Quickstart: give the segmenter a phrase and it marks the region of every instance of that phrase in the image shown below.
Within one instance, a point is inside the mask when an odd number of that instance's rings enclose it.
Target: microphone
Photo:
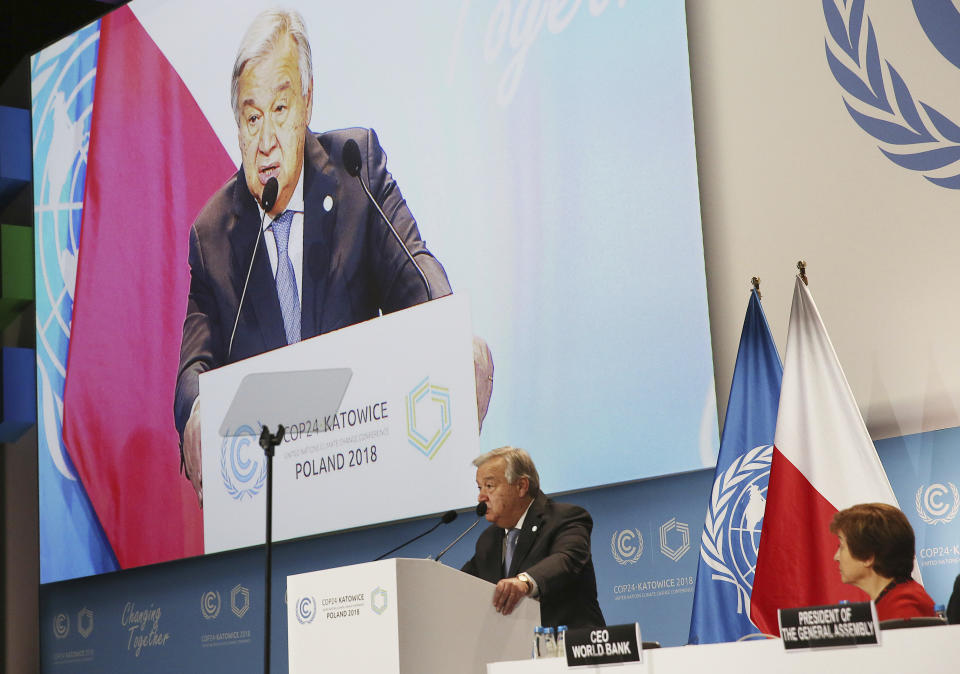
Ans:
[[[433,300],[433,295],[428,280],[423,270],[419,265],[392,223],[373,196],[361,175],[362,161],[361,153],[357,142],[353,139],[348,139],[345,143],[342,150],[342,159],[344,167],[349,175],[358,179],[368,199],[372,203],[418,273],[425,287],[428,300]]]
[[[232,351],[232,347],[251,273],[259,242],[262,236],[263,224],[268,212],[272,209],[275,204],[278,194],[279,188],[277,178],[271,177],[265,185],[261,195],[261,203],[264,212],[261,221],[255,244],[248,268],[235,320],[229,342],[226,361],[229,362]]]
[[[426,531],[409,540],[381,555],[374,559],[373,561],[378,561],[430,533],[443,524],[447,524],[455,520],[459,514],[454,510],[450,510],[442,515],[441,519]]]
[[[435,557],[435,561],[439,561],[443,555],[463,538],[482,521],[482,519],[479,519],[469,527],[447,546]],[[486,502],[480,502],[475,509],[479,518],[483,518],[487,510],[487,506]]]

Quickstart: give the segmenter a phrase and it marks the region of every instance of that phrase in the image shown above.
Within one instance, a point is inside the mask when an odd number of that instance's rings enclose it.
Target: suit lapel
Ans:
[[[542,493],[535,498],[528,511],[520,534],[518,538],[516,550],[507,577],[516,576],[524,567],[524,562],[537,538],[542,531],[546,497]]]
[[[282,315],[270,263],[264,242],[262,239],[258,246],[243,307],[244,316],[253,310],[266,350],[277,348],[286,344]],[[260,232],[260,216],[254,200],[250,194],[241,167],[234,193],[234,204],[236,217],[227,238],[231,245],[234,267],[238,274],[234,279],[236,299],[239,304],[251,255]]]
[[[308,132],[305,143],[304,162],[304,225],[302,281],[302,339],[312,337],[322,332],[322,320],[331,264],[330,255],[332,247],[333,231],[336,222],[339,203],[338,182],[334,168],[327,154],[316,137]]]

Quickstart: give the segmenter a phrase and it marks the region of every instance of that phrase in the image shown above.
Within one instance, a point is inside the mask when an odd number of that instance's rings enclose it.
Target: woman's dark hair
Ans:
[[[896,507],[880,503],[857,504],[837,513],[830,524],[830,531],[835,534],[843,533],[848,549],[854,558],[864,562],[873,556],[873,570],[882,577],[897,579],[908,579],[913,571],[915,538],[914,532],[906,516]]]

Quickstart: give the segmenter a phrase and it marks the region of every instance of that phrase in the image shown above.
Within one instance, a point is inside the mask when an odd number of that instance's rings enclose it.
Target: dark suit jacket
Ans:
[[[556,503],[539,494],[527,512],[509,573],[505,576],[502,569],[502,557],[504,530],[493,524],[482,533],[477,542],[475,555],[461,568],[465,572],[494,583],[505,577],[512,577],[524,571],[536,581],[540,594],[542,624],[550,626],[565,625],[572,627],[601,626],[605,624],[598,601],[595,573],[590,550],[592,519],[587,511],[575,505]]]
[[[304,159],[304,225],[301,320],[304,339],[424,302],[427,298],[423,282],[354,177],[345,172],[340,154],[346,139],[353,138],[361,148],[363,178],[428,277],[434,298],[451,293],[443,266],[427,251],[414,219],[386,165],[386,157],[373,130],[356,128],[306,135]],[[268,255],[263,240],[258,247],[231,354],[227,359],[228,345],[247,271],[260,229],[260,215],[255,201],[249,192],[242,168],[206,203],[191,229],[189,247],[190,287],[182,339],[174,408],[177,429],[181,436],[198,391],[198,375],[205,371],[286,345],[282,316]],[[334,201],[331,211],[325,211],[322,204],[328,195]]]
[[[949,602],[946,609],[946,618],[949,624],[960,624],[960,575],[958,575],[955,580],[952,593],[949,599]]]

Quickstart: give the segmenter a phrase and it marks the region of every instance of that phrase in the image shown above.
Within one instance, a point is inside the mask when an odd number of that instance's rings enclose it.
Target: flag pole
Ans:
[[[805,286],[808,285],[808,279],[806,275],[806,262],[802,260],[797,262],[797,268],[799,271],[799,277],[803,282]]]
[[[759,299],[762,299],[762,296],[760,292],[760,283],[761,279],[755,276],[751,278],[751,283],[753,288],[757,293]]]

